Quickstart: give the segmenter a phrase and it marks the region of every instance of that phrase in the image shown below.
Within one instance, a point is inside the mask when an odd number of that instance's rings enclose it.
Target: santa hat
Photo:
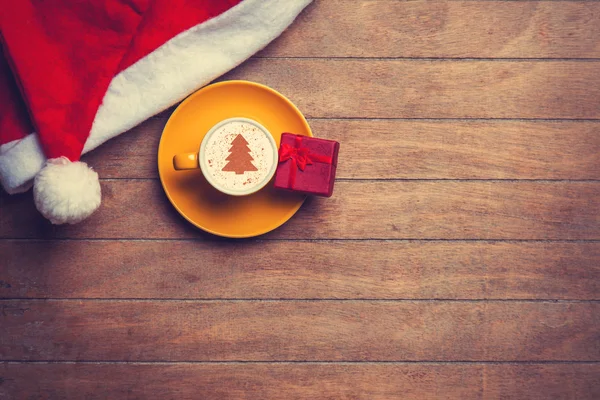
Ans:
[[[3,49],[0,55],[0,184],[11,194],[28,190],[34,181],[34,198],[39,211],[54,223],[76,223],[89,216],[100,205],[100,187],[97,174],[78,158],[85,153],[181,100],[194,91],[242,62],[278,36],[311,0],[100,0],[96,1],[64,0],[37,1],[31,0],[0,0],[0,30]]]

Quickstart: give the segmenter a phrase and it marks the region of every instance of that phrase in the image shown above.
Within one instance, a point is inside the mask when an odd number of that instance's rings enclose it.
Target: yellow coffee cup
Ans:
[[[258,122],[248,118],[237,117],[224,120],[216,124],[207,132],[202,141],[198,152],[176,154],[173,158],[173,166],[175,170],[201,169],[202,173],[211,186],[223,193],[234,196],[244,196],[257,192],[269,183],[276,171],[278,156],[276,143],[270,132]]]

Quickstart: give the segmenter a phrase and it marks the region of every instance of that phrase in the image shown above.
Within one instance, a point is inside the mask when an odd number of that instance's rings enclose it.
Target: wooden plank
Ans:
[[[336,184],[335,194],[331,199],[319,198],[310,199],[292,220],[266,237],[273,239],[371,238],[390,239],[600,239],[600,184],[596,182],[424,181],[342,181]],[[35,211],[30,194],[14,196],[1,195],[0,238],[211,238],[184,221],[167,200],[159,182],[152,180],[116,180],[102,182],[103,203],[99,211],[83,224],[71,226],[52,226]]]
[[[281,242],[273,241],[255,242],[139,241],[15,241],[0,241],[3,267],[0,271],[0,298],[143,298],[242,299],[317,299],[321,298],[358,299],[552,299],[597,300],[600,293],[600,243],[559,242],[527,243],[483,242],[403,242],[369,241]]]
[[[313,120],[309,121],[316,136],[342,142],[337,173],[338,178],[364,179],[379,178],[435,179],[600,179],[600,123],[587,121],[456,121],[376,120]],[[156,152],[162,130],[170,112],[147,121],[131,131],[107,143],[84,158],[103,178],[157,178]]]
[[[600,119],[600,61],[468,61],[317,59],[251,59],[219,80],[242,79],[260,82],[272,87],[291,98],[307,117],[338,118],[342,117],[361,118],[513,118]]]
[[[552,399],[594,400],[600,397],[600,368],[598,364],[532,364],[528,365],[482,364],[274,364],[68,364],[12,364],[0,364],[0,398],[67,398],[104,399],[108,398],[173,399],[283,399],[384,399],[401,398],[406,400],[441,399],[480,399],[496,398],[541,400]]]
[[[537,2],[529,1],[405,1],[383,0],[360,1],[344,0],[316,0],[283,35],[265,50],[260,56],[288,57],[430,57],[517,58],[592,58],[600,56],[600,6],[599,2],[567,1]]]
[[[527,361],[600,361],[600,303],[592,302],[559,303],[549,302],[327,301],[196,301],[0,300],[0,352],[2,360],[177,361]]]

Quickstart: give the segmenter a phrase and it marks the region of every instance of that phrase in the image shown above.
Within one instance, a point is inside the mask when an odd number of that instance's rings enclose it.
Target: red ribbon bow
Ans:
[[[307,147],[303,147],[297,148],[287,144],[282,144],[280,149],[279,162],[284,162],[291,159],[296,166],[298,168],[303,171],[306,167],[306,165],[311,165],[312,161],[310,157],[310,151]]]
[[[332,164],[332,157],[330,157],[318,154],[312,153],[308,147],[301,147],[303,138],[300,136],[295,136],[294,146],[286,144],[282,144],[279,151],[279,163],[282,163],[291,160],[292,164],[289,176],[288,187],[290,188],[294,188],[296,180],[297,169],[304,171],[307,165],[311,165],[315,162],[320,163]]]

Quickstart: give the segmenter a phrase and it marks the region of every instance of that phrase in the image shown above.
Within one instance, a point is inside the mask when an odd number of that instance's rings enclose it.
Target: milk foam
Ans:
[[[208,139],[204,147],[204,154],[202,167],[205,174],[209,174],[215,186],[232,191],[250,191],[257,186],[263,185],[274,167],[275,153],[271,140],[267,137],[268,133],[257,126],[247,122],[233,121],[220,126]],[[256,169],[256,171],[245,171],[241,174],[231,171],[223,171],[224,167],[231,162],[226,159],[232,154],[232,142],[240,134],[247,143],[248,152],[245,146],[234,151],[241,151],[247,153],[246,157]]]

